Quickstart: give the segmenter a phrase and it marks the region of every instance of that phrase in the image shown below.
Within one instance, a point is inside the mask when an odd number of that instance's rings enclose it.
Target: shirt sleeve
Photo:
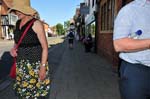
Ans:
[[[113,40],[119,39],[123,38],[128,37],[128,36],[130,32],[132,27],[132,22],[133,24],[132,19],[133,21],[132,16],[132,11],[126,7],[124,8],[122,8],[119,12],[115,20],[114,25],[114,29],[113,34],[114,32],[113,36]]]

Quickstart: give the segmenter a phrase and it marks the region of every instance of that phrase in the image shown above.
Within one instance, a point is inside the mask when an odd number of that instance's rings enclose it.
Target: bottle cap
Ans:
[[[138,30],[136,33],[137,35],[141,35],[142,34],[142,30]]]

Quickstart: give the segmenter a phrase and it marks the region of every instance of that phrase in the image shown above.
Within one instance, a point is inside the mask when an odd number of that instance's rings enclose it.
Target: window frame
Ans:
[[[100,7],[100,13],[101,25],[100,30],[103,31],[112,31],[113,30],[114,22],[115,14],[114,16],[115,12],[115,0],[103,0],[102,2],[101,0]]]

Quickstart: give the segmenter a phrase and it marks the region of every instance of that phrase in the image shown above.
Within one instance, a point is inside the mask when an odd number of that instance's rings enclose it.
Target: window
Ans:
[[[113,25],[114,15],[115,1],[116,0],[104,0],[106,1],[102,2],[100,6],[101,6],[100,10],[101,8],[101,29],[102,31],[111,30],[113,29]]]

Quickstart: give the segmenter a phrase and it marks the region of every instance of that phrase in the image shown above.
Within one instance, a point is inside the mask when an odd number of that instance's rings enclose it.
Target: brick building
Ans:
[[[8,14],[8,11],[10,7],[11,9],[13,2],[13,0],[0,0],[0,39],[9,39],[10,34],[13,34],[13,30],[15,26],[16,22],[18,19],[16,15],[12,14]],[[34,15],[35,18],[40,19],[39,13],[37,11]],[[45,22],[43,22],[43,23],[45,27]],[[29,3],[30,5],[30,0]],[[47,23],[46,25],[48,25]]]
[[[0,38],[3,38],[7,36],[8,34],[8,30],[11,26],[12,27],[9,23],[9,17],[7,12],[8,10],[12,5],[12,0],[1,0],[0,3]]]
[[[114,51],[113,42],[113,30],[114,20],[117,14],[121,7],[123,7],[123,6],[133,0],[97,0],[98,9],[97,16],[97,23],[98,21],[96,33],[97,33],[97,50],[98,54],[105,56],[113,65],[113,68],[116,69],[118,68],[120,61],[118,55],[119,54]]]

